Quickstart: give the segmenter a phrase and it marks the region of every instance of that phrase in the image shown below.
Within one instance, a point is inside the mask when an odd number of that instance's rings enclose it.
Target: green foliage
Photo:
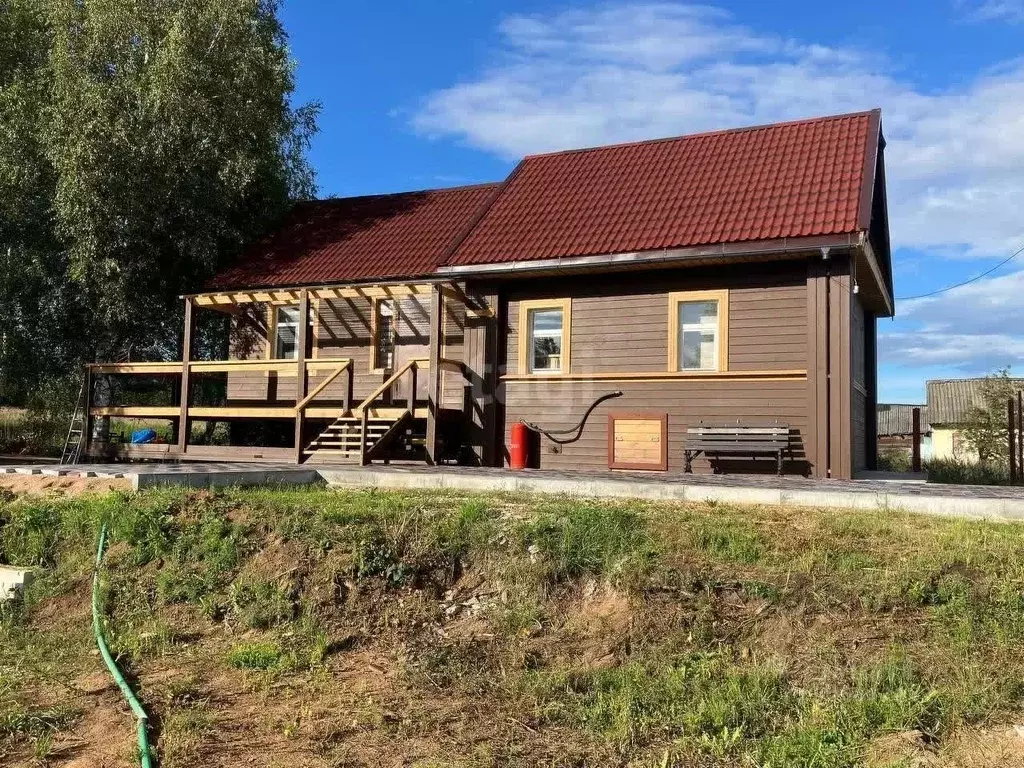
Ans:
[[[795,699],[778,673],[767,669],[738,667],[718,655],[694,654],[680,659],[646,663],[634,662],[617,669],[537,679],[538,693],[548,717],[569,717],[624,746],[646,743],[656,737],[683,738],[708,751],[729,752],[739,737],[750,738],[770,732],[794,707]]]
[[[36,456],[56,456],[60,454],[66,437],[70,418],[70,414],[67,410],[68,399],[58,401],[55,412],[44,409],[0,411],[0,454],[20,454]]]
[[[896,472],[910,472],[912,469],[912,458],[909,450],[893,447],[887,448],[879,452],[877,463],[878,470]]]
[[[166,725],[159,743],[171,765],[200,761],[223,702],[204,702],[194,680],[216,678],[218,665],[252,671],[248,686],[304,687],[311,711],[320,711],[319,691],[335,691],[352,669],[395,677],[394,695],[372,702],[364,695],[328,699],[345,727],[378,728],[397,744],[438,730],[433,713],[440,695],[481,711],[473,735],[490,755],[505,755],[508,718],[531,729],[530,743],[549,754],[554,745],[575,764],[736,765],[848,768],[863,764],[868,745],[888,734],[917,730],[938,747],[963,728],[1011,722],[1024,702],[1024,566],[1019,555],[1024,529],[1013,525],[931,518],[894,512],[831,511],[701,504],[675,505],[312,489],[205,491],[167,490],[75,500],[9,499],[0,503],[0,558],[45,563],[24,602],[0,615],[0,712],[8,702],[27,702],[39,683],[94,669],[87,612],[71,610],[69,621],[55,624],[46,596],[62,596],[62,610],[88,582],[98,521],[109,520],[112,538],[102,584],[108,638]],[[147,673],[181,666],[196,676],[164,691]],[[327,657],[363,646],[364,650],[328,665]],[[37,748],[49,748],[43,727]],[[37,746],[21,737],[23,753]]]
[[[523,523],[520,533],[524,548],[539,557],[555,582],[585,576],[604,576],[614,580],[631,578],[648,567],[656,556],[656,547],[642,516],[633,508],[583,502],[542,503],[533,520]]]
[[[1005,368],[984,378],[980,386],[980,403],[972,405],[968,411],[962,431],[967,444],[975,451],[981,464],[1001,468],[1008,467],[1008,401],[1016,398],[1016,393],[1019,388],[1010,377],[1009,368]]]
[[[10,700],[0,700],[0,740],[19,738],[37,738],[67,729],[79,718],[79,712],[66,706],[58,706],[46,708],[36,708],[26,707]]]
[[[230,587],[230,602],[235,614],[243,625],[250,628],[270,628],[290,621],[295,617],[297,608],[289,592],[279,584],[268,580],[254,578],[236,581]]]
[[[735,563],[755,563],[762,557],[762,544],[756,533],[747,525],[733,521],[717,522],[712,520],[696,527],[693,534],[695,546],[713,557]]]
[[[174,355],[181,324],[179,295],[191,291],[276,221],[292,200],[313,195],[313,174],[304,156],[315,127],[317,105],[291,106],[295,74],[275,0],[175,0],[159,3],[137,1],[8,0],[0,8],[0,295],[0,401],[23,400],[43,381],[64,376],[90,357]],[[200,330],[199,345],[215,343]]]
[[[1008,465],[992,461],[982,463],[954,458],[947,459],[933,459],[923,463],[928,482],[969,485],[1009,485]]]
[[[39,505],[11,505],[6,508],[6,524],[0,527],[0,546],[12,564],[23,566],[53,565],[59,539],[61,518],[60,511],[54,506],[41,504]]]
[[[282,652],[278,644],[267,642],[245,642],[232,647],[228,657],[228,664],[237,669],[266,671],[272,669],[278,665],[282,658]]]

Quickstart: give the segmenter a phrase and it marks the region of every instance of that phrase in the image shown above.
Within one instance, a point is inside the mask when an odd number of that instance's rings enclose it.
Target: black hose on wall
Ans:
[[[543,435],[553,442],[559,445],[566,445],[579,440],[588,419],[597,406],[610,399],[621,397],[624,393],[620,390],[601,395],[589,406],[578,424],[570,428],[562,430],[546,430],[536,424],[529,422],[523,422],[527,427]],[[562,435],[574,435],[570,438],[556,437]]]

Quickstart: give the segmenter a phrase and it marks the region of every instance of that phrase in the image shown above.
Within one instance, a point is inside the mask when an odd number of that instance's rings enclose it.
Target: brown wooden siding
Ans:
[[[855,389],[853,393],[852,422],[853,452],[854,470],[858,472],[867,468],[867,399],[863,393]]]
[[[855,472],[867,469],[868,443],[867,412],[868,408],[866,368],[865,321],[864,311],[859,298],[855,296],[851,302],[851,346],[853,382],[852,387],[852,412],[853,468]]]
[[[726,271],[699,270],[525,282],[507,287],[505,366],[507,374],[518,374],[519,301],[540,298],[571,298],[571,374],[593,373],[660,373],[667,372],[669,291],[729,289],[729,372],[804,370],[807,364],[807,269],[804,263],[752,266]],[[508,427],[517,420],[526,420],[554,430],[573,426],[598,396],[619,389],[624,395],[601,405],[592,413],[580,439],[563,447],[541,439],[541,468],[607,469],[607,416],[610,411],[663,411],[668,414],[669,469],[681,470],[686,428],[700,422],[787,423],[796,431],[799,463],[789,466],[792,471],[805,471],[802,448],[808,427],[807,380],[800,377],[783,380],[695,380],[583,381],[507,380],[500,386],[499,397],[504,403],[504,444],[508,445]],[[697,461],[694,471],[708,471],[707,462]],[[762,463],[769,472],[771,462]]]
[[[618,275],[572,283],[552,281],[542,292],[526,286],[509,293],[506,373],[518,374],[519,299],[572,297],[571,348],[571,373],[618,372],[665,372],[668,367],[668,332],[669,292],[729,288],[729,371],[802,370],[807,364],[807,307],[806,268],[773,265],[767,268],[750,268],[750,272],[723,277],[701,271],[692,276],[663,275],[659,277]],[[558,293],[560,285],[567,293]]]
[[[738,420],[747,425],[786,423],[795,431],[797,464],[788,466],[790,471],[802,472],[804,468],[802,445],[807,427],[806,382],[801,380],[776,382],[733,380],[708,382],[682,381],[592,382],[508,382],[502,385],[505,408],[505,447],[509,444],[509,426],[519,420],[534,422],[552,431],[574,427],[590,404],[601,395],[618,389],[624,391],[624,396],[602,403],[591,415],[579,440],[564,446],[557,446],[545,438],[541,439],[540,468],[603,470],[608,469],[607,428],[609,412],[636,410],[667,413],[668,417],[668,469],[682,471],[686,428],[700,423],[726,423]],[[708,472],[707,462],[701,459],[694,463],[694,472]],[[773,462],[761,462],[764,471],[774,471]]]

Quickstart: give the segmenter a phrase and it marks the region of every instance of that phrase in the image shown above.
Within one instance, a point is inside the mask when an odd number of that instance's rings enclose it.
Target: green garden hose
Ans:
[[[93,625],[97,646],[107,667],[130,706],[137,720],[138,743],[142,768],[152,768],[152,759],[148,739],[148,716],[120,671],[109,650],[103,634],[99,606],[100,571],[105,548],[107,531],[106,524],[102,525],[99,537],[93,583],[92,602]]]

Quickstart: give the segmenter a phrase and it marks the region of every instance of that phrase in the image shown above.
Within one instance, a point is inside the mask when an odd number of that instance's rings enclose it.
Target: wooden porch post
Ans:
[[[309,325],[309,310],[310,306],[308,289],[303,288],[300,293],[298,320],[297,356],[296,405],[305,398],[308,392],[307,367],[306,363]],[[296,463],[302,463],[303,457],[304,408],[296,408],[295,417],[295,453]]]
[[[182,352],[182,369],[180,382],[180,407],[178,424],[177,447],[178,454],[184,454],[187,449],[191,426],[188,415],[190,394],[189,367],[191,359],[192,345],[192,338],[194,327],[193,298],[186,298],[185,305],[184,326]]]
[[[431,296],[428,387],[428,409],[425,447],[429,464],[436,464],[438,457],[438,422],[440,411],[441,370],[440,359],[441,339],[444,320],[442,295],[440,285],[434,284],[431,290]]]
[[[921,472],[921,409],[917,407],[912,409],[912,445],[911,449],[912,459],[912,472]]]
[[[1015,434],[1014,398],[1010,397],[1007,402],[1008,437],[1009,457],[1009,481],[1011,485],[1015,485],[1017,481],[1017,474],[1016,457],[1014,447],[1016,441]]]
[[[83,450],[87,457],[92,447],[93,427],[93,420],[91,412],[93,398],[92,394],[93,382],[92,366],[87,364],[85,368],[85,373],[83,385],[84,391],[83,434]]]

